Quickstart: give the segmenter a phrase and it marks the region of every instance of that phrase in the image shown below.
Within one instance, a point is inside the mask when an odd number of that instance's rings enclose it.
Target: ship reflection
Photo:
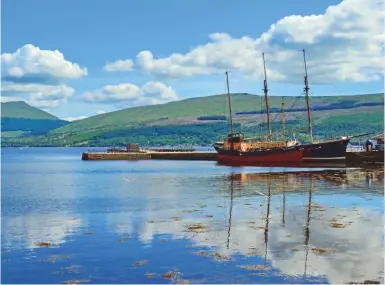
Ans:
[[[324,253],[331,249],[324,245],[331,243],[326,240],[320,241],[320,221],[328,220],[324,215],[331,217],[332,207],[328,210],[330,213],[326,215],[325,210],[322,206],[313,203],[313,194],[317,189],[317,181],[324,180],[328,183],[339,185],[353,183],[357,177],[363,178],[364,177],[373,181],[381,183],[383,179],[379,177],[379,173],[383,173],[383,169],[376,172],[365,170],[355,170],[352,174],[345,171],[314,172],[292,173],[233,173],[228,176],[230,192],[230,208],[228,218],[227,250],[231,239],[231,230],[233,211],[233,206],[240,204],[233,202],[234,198],[244,196],[242,192],[247,190],[244,186],[245,182],[254,181],[266,185],[260,189],[265,189],[264,193],[260,193],[267,199],[263,203],[266,208],[265,214],[263,218],[264,222],[264,267],[268,266],[267,260],[274,261],[277,257],[278,248],[285,247],[284,245],[277,246],[277,234],[279,235],[278,223],[273,223],[273,245],[269,245],[269,224],[271,219],[277,221],[277,216],[271,208],[273,197],[275,197],[273,204],[277,204],[277,198],[282,202],[279,223],[282,230],[286,227],[286,211],[287,195],[301,188],[303,194],[308,195],[303,209],[297,206],[295,210],[296,214],[303,211],[303,219],[299,226],[303,229],[302,242],[303,250],[295,249],[299,252],[303,252],[303,258],[296,260],[303,260],[303,266],[301,271],[303,276],[313,276],[317,270],[314,266],[316,262],[315,255]],[[290,215],[289,225],[288,232],[291,232],[290,228],[293,228],[294,215]],[[338,254],[346,255],[353,254],[345,249]],[[295,239],[298,246],[301,244],[299,234]],[[287,246],[292,245],[292,241],[282,241]],[[311,226],[313,217],[316,221],[316,225]],[[322,236],[327,236],[329,231],[322,233]],[[315,237],[312,237],[312,229],[315,230]],[[309,260],[312,265],[309,270],[308,264]],[[301,275],[300,271],[297,267],[297,274]],[[340,217],[345,217],[349,214],[345,213],[346,216],[340,215]],[[364,274],[356,278],[363,278]],[[316,247],[317,244],[324,246]],[[295,182],[303,182],[295,184]],[[281,199],[278,195],[282,195]]]
[[[256,163],[246,162],[217,162],[218,167],[219,166],[242,167],[279,167],[302,168],[321,168],[319,167],[326,168],[342,168],[346,167],[346,163],[342,162],[302,162],[298,163],[288,162],[263,162],[265,163],[260,162]]]
[[[286,187],[285,192],[292,192],[298,190],[303,190],[307,181],[312,181],[314,187],[322,185],[324,188],[325,184],[332,187],[350,186],[358,186],[357,182],[364,183],[365,188],[374,188],[383,185],[384,181],[384,168],[376,168],[374,169],[359,169],[349,170],[345,169],[339,170],[304,171],[280,172],[256,173],[232,173],[227,179],[241,182],[241,183],[257,183],[265,186],[269,183],[274,185],[274,192],[280,191],[284,191],[282,187]]]
[[[267,183],[267,193],[266,210],[264,232],[264,243],[265,247],[264,252],[264,266],[266,267],[268,252],[269,230],[270,210],[271,206],[272,186],[272,177],[283,177],[278,175],[258,174],[237,174],[233,173],[229,176],[230,182],[230,203],[228,223],[227,249],[229,249],[230,240],[231,236],[231,229],[232,217],[234,194],[234,181],[242,181],[242,176],[243,178],[247,177],[262,180],[260,179],[265,179]],[[310,223],[311,217],[312,195],[313,190],[314,186],[314,177],[310,175],[310,185],[308,185],[308,190],[307,217],[305,226],[304,231],[305,259],[304,266],[304,275],[306,276],[307,265],[308,255],[309,249],[308,251],[310,236]],[[282,226],[285,226],[286,196],[286,188],[284,183],[282,186]],[[288,178],[282,180],[287,181],[289,176],[287,175],[282,178]],[[238,185],[237,188],[242,190],[242,185]]]

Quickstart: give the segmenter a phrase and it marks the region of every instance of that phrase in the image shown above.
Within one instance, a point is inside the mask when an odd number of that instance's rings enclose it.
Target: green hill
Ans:
[[[55,130],[54,133],[82,132],[86,131],[108,129],[108,130],[148,123],[167,120],[171,123],[172,120],[182,118],[195,118],[199,116],[219,115],[223,115],[227,114],[227,95],[215,95],[212,96],[192,98],[174,102],[158,105],[144,106],[126,109],[87,118],[83,120],[77,121],[67,126]],[[366,104],[378,106],[383,106],[384,102],[384,94],[371,94],[369,95],[331,96],[315,97],[311,97],[311,104],[313,109],[322,106],[331,106],[331,109],[339,109],[345,106],[358,107]],[[232,105],[233,113],[242,112],[261,111],[261,100],[262,96],[249,94],[232,94]],[[295,108],[302,107],[305,111],[305,101],[303,97],[298,99],[295,97],[284,97],[285,104],[288,111],[295,102]],[[281,97],[271,96],[269,99],[270,108],[281,109]]]
[[[40,109],[33,107],[29,105],[23,101],[15,101],[11,102],[1,103],[1,117],[4,118],[14,118],[35,119],[58,120],[59,120],[59,118]]]
[[[169,144],[210,144],[217,140],[228,132],[229,126],[226,120],[228,97],[224,94],[211,96],[187,99],[160,105],[142,106],[99,115],[71,123],[51,131],[39,137],[13,137],[12,133],[7,135],[5,146],[33,145],[40,146],[100,146],[123,145],[129,142],[136,142],[142,145]],[[313,132],[316,137],[325,137],[347,135],[369,132],[382,132],[384,127],[384,94],[379,94],[311,97]],[[266,115],[264,111],[263,96],[248,94],[232,94],[232,106],[236,131],[243,131],[246,136],[254,136],[260,134],[266,134]],[[284,97],[286,117],[286,127],[290,136],[293,131],[302,139],[307,139],[307,114],[304,97]],[[280,132],[282,128],[281,103],[281,97],[270,96],[269,101],[273,132]]]
[[[16,137],[35,136],[45,134],[50,131],[68,124],[69,122],[61,120],[55,116],[37,108],[33,107],[22,101],[1,103],[1,132],[2,139],[12,138]]]

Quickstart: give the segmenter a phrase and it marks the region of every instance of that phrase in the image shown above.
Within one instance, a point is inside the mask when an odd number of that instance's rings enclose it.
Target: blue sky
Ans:
[[[301,95],[303,85],[303,67],[301,49],[306,47],[309,64],[309,81],[313,95],[337,95],[382,92],[383,88],[381,41],[383,14],[379,12],[380,0],[308,1],[301,0],[291,1],[276,0],[266,1],[138,1],[94,1],[2,0],[2,101],[24,100],[32,105],[42,108],[62,118],[89,116],[99,113],[138,105],[162,103],[190,97],[211,95],[225,92],[224,70],[230,70],[231,91],[260,94],[262,85],[260,52],[266,52],[270,95]],[[102,68],[107,64],[118,60],[133,61],[130,70],[109,72]],[[54,56],[55,49],[64,56]]]

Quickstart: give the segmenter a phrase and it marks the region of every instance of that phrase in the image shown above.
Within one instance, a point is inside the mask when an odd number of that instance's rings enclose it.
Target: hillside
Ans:
[[[172,120],[180,118],[195,118],[199,116],[219,115],[223,115],[227,114],[227,94],[193,98],[159,105],[143,106],[121,110],[87,118],[83,120],[77,121],[67,126],[55,130],[54,133],[82,132],[91,130],[116,129],[161,120],[163,125],[165,120],[172,124]],[[311,103],[312,109],[322,106],[332,109],[338,109],[344,107],[358,107],[365,105],[383,106],[384,102],[384,94],[371,94],[369,95],[329,96],[315,97],[311,97]],[[262,96],[249,94],[232,94],[232,108],[234,113],[243,112],[260,111]],[[305,110],[305,100],[303,96],[299,98],[295,97],[283,97],[288,112],[294,103],[296,108],[301,107]],[[281,97],[271,96],[269,99],[270,108],[281,110]]]
[[[227,95],[215,95],[205,97],[193,98],[160,105],[145,106],[127,109],[95,116],[79,121],[74,122],[53,130],[40,137],[15,137],[11,134],[7,134],[7,139],[2,141],[5,146],[19,146],[23,145],[38,146],[100,146],[123,145],[129,142],[136,142],[142,145],[171,144],[210,144],[217,140],[228,132],[229,126],[226,120],[227,110]],[[320,138],[343,135],[349,135],[370,132],[383,132],[384,124],[384,94],[311,97],[313,128],[314,135]],[[236,130],[244,132],[246,136],[254,136],[260,134],[266,134],[266,115],[261,107],[262,97],[257,95],[245,94],[232,94],[232,101],[235,125]],[[297,137],[303,140],[307,140],[307,121],[305,101],[303,97],[284,97],[286,116],[286,127],[290,136],[295,132]],[[282,127],[281,118],[281,97],[269,97],[273,131],[281,132]]]
[[[1,103],[1,117],[4,118],[13,118],[34,119],[58,120],[59,120],[59,118],[40,109],[33,107],[29,105],[23,101],[15,101],[11,102]]]
[[[37,108],[33,107],[22,101],[1,103],[1,124],[2,138],[29,136],[33,136],[45,134],[50,131],[68,124],[69,122],[61,120],[55,116]]]

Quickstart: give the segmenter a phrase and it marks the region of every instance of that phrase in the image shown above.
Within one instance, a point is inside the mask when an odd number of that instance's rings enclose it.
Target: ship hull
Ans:
[[[340,139],[342,140],[324,141],[326,142],[315,143],[307,145],[303,145],[304,149],[304,153],[303,162],[313,162],[344,161],[346,157],[346,152],[347,146],[349,142],[349,139]]]
[[[218,154],[218,163],[239,163],[271,165],[276,165],[292,163],[298,163],[302,162],[303,156],[303,149],[296,147],[284,148],[265,150],[258,150],[246,152],[242,152],[233,150],[226,150],[222,148],[216,147]]]

